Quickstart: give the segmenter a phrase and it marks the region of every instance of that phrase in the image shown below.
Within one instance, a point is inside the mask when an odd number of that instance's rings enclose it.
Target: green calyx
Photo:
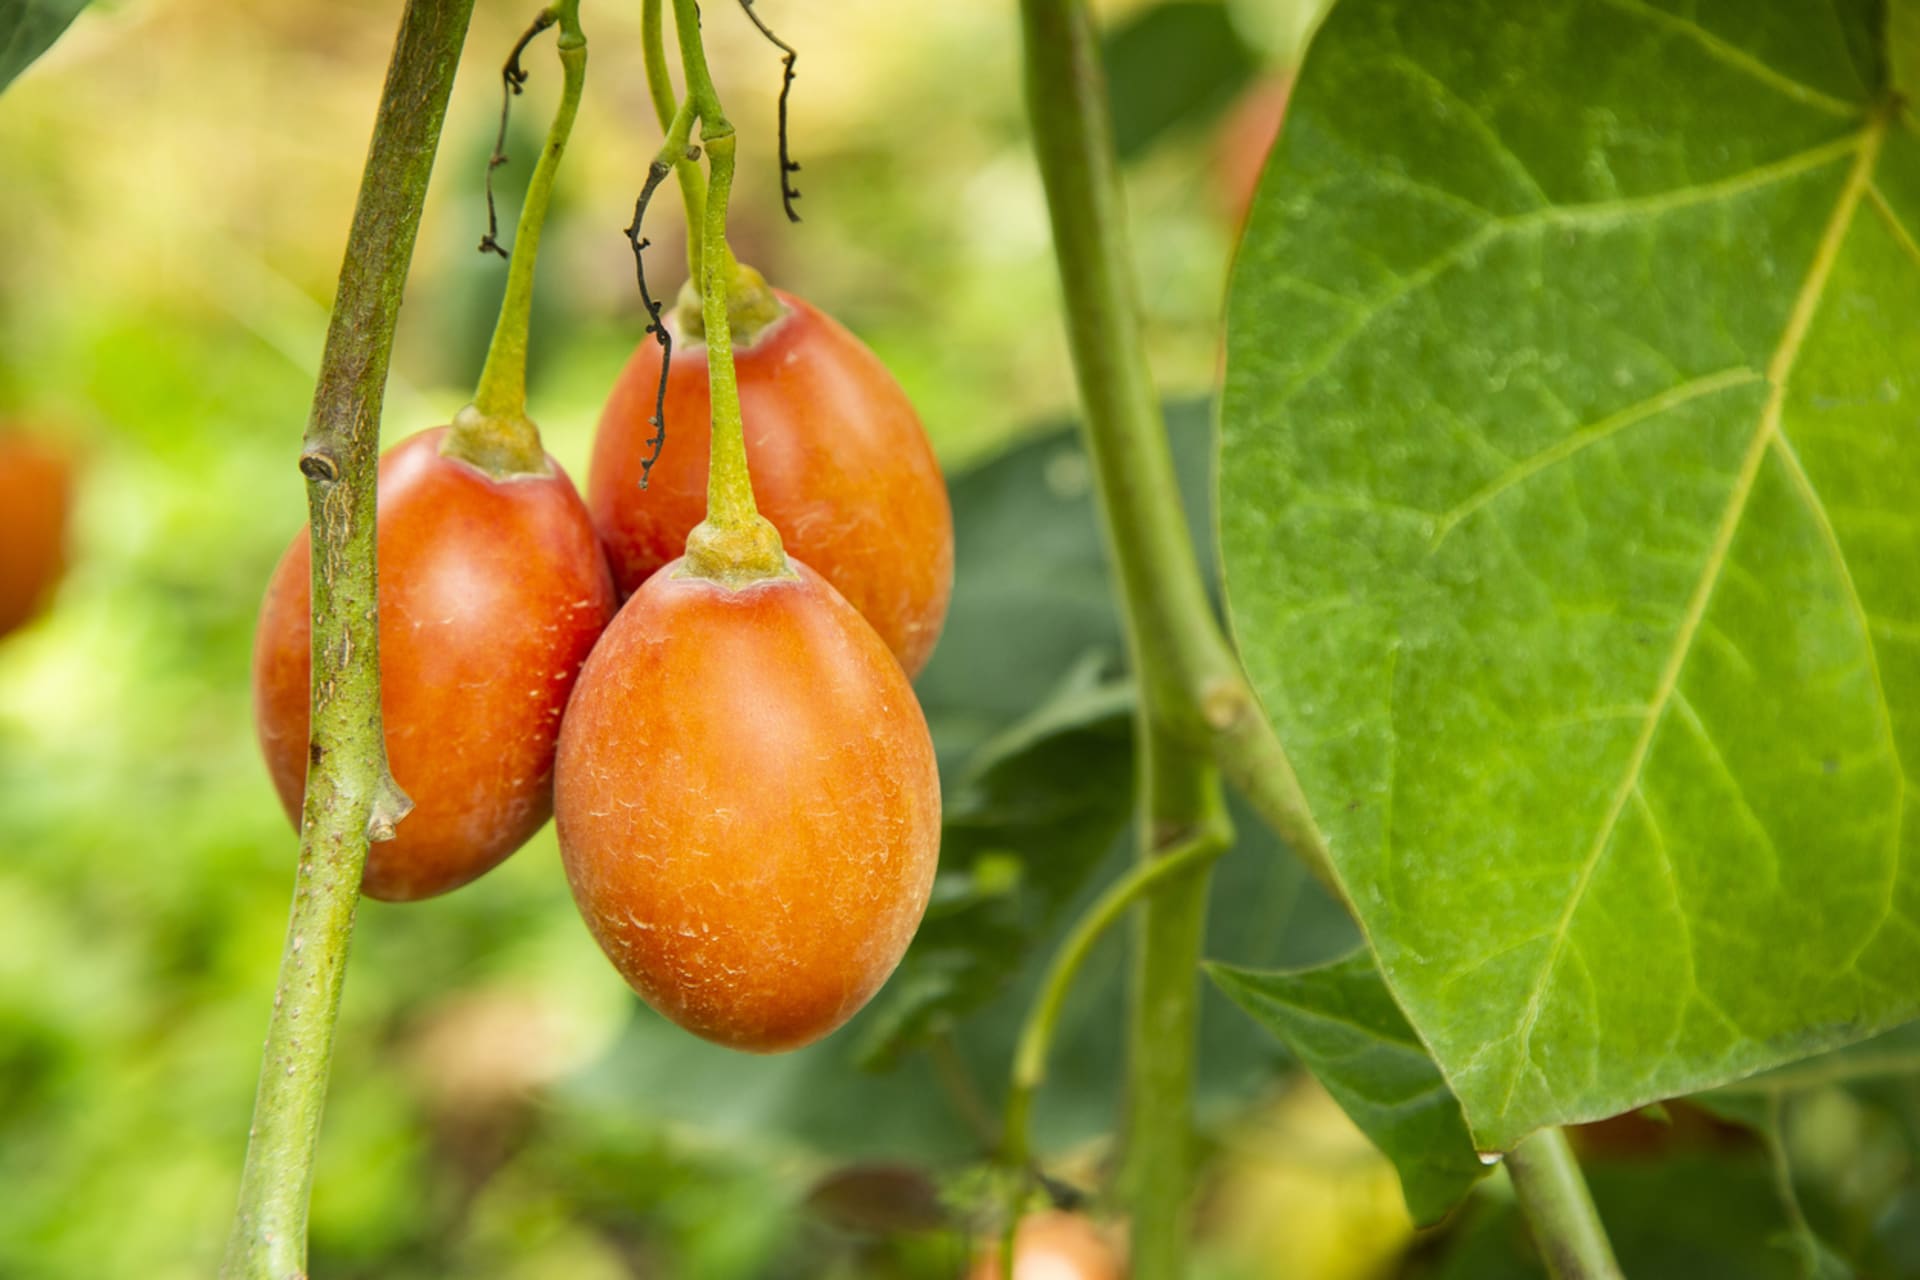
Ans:
[[[684,563],[676,576],[706,579],[735,590],[763,581],[799,577],[786,555],[779,533],[772,523],[756,513],[744,520],[723,525],[709,519],[700,523],[688,535]]]
[[[469,404],[456,415],[439,448],[441,455],[468,463],[497,480],[523,475],[551,475],[553,470],[544,450],[537,426],[522,412],[509,415],[487,414],[475,404]]]
[[[757,269],[729,258],[730,278],[727,283],[727,315],[734,345],[739,348],[751,348],[765,331],[790,314],[790,310]],[[703,342],[707,338],[703,296],[694,279],[689,279],[682,289],[676,304],[675,327],[687,342]]]

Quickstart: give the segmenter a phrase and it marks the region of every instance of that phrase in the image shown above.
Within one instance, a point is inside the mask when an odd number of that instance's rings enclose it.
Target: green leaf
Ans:
[[[1260,58],[1239,35],[1224,0],[1174,0],[1145,9],[1117,28],[1103,41],[1103,64],[1106,69],[1116,148],[1123,161],[1137,157],[1169,130],[1214,118],[1259,71]]]
[[[1920,0],[1888,0],[1886,38],[1889,57],[1889,74],[1892,87],[1911,107],[1920,97]]]
[[[1614,1114],[1857,1040],[1920,1012],[1920,819],[1905,815],[1920,737],[1920,144],[1881,90],[1878,4],[1571,0],[1544,10],[1491,0],[1346,0],[1318,35],[1247,231],[1233,281],[1220,465],[1222,542],[1231,612],[1250,673],[1287,746],[1390,987],[1460,1097],[1479,1146],[1506,1150],[1535,1127]]]
[[[53,43],[86,5],[87,0],[0,0],[0,93]]]
[[[1490,1169],[1477,1156],[1458,1104],[1432,1059],[1393,1000],[1369,954],[1363,950],[1326,966],[1289,973],[1261,972],[1214,963],[1206,967],[1214,982],[1254,1019],[1284,1043],[1397,1168],[1410,1214],[1421,1226],[1435,1223],[1452,1210]]]
[[[1902,1025],[1879,1035],[1829,1052],[1749,1077],[1702,1096],[1699,1101],[1710,1103],[1729,1096],[1772,1096],[1794,1091],[1888,1079],[1920,1079],[1920,1022]]]

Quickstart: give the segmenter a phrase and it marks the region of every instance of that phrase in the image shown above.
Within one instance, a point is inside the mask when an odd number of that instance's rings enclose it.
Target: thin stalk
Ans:
[[[311,757],[290,923],[267,1034],[239,1201],[221,1274],[231,1280],[293,1280],[306,1274],[307,1219],[314,1156],[355,909],[370,839],[387,839],[410,806],[388,771],[381,720],[375,544],[376,470],[381,409],[396,320],[452,83],[474,0],[407,0],[368,151],[300,462],[307,484],[312,550],[312,668]]]
[[[709,183],[702,227],[701,320],[706,344],[712,415],[707,515],[687,538],[686,571],[737,586],[771,577],[791,575],[778,532],[757,510],[752,489],[733,354],[730,291],[738,272],[726,240],[728,206],[735,169],[736,135],[721,106],[706,61],[696,0],[673,0],[688,96],[701,125],[701,141],[709,163]]]
[[[1047,1061],[1058,1020],[1072,985],[1096,944],[1140,899],[1169,890],[1169,882],[1207,866],[1230,845],[1232,832],[1223,815],[1177,847],[1143,863],[1112,884],[1090,905],[1058,949],[1024,1022],[1015,1053],[1006,1108],[1001,1152],[1003,1161],[1016,1170],[1025,1165],[1030,1152],[1030,1117],[1034,1095],[1044,1082]]]
[[[517,224],[502,304],[470,411],[457,416],[445,450],[497,474],[544,472],[547,467],[539,433],[527,414],[527,359],[536,263],[555,178],[577,115],[585,83],[587,44],[579,19],[579,0],[560,0],[549,9],[558,26],[557,49],[563,72],[562,94],[544,145],[529,182]]]
[[[1133,980],[1129,1013],[1128,1085],[1122,1191],[1131,1210],[1132,1274],[1139,1280],[1170,1280],[1185,1276],[1194,1153],[1191,1112],[1199,1014],[1198,985],[1210,875],[1204,870],[1169,882],[1136,917]],[[1196,837],[1231,840],[1216,770],[1183,742],[1165,735],[1145,712],[1139,722],[1139,767],[1143,775],[1141,861],[1147,866]]]
[[[525,417],[527,354],[536,262],[556,175],[578,112],[585,81],[587,45],[579,20],[579,0],[561,0],[551,7],[559,28],[557,45],[564,76],[561,97],[545,143],[529,181],[517,224],[502,305],[473,401],[476,408],[490,417],[521,418]]]
[[[1022,0],[1028,105],[1040,169],[1047,193],[1090,454],[1094,463],[1136,669],[1152,720],[1166,736],[1212,758],[1260,815],[1328,886],[1338,889],[1324,846],[1288,758],[1247,683],[1236,656],[1217,622],[1189,536],[1143,335],[1096,33],[1085,0]]]
[[[1562,1129],[1548,1128],[1530,1136],[1504,1158],[1518,1200],[1553,1280],[1624,1280],[1621,1271],[1577,1161]]]
[[[671,141],[679,104],[673,88],[665,47],[662,0],[642,0],[642,37],[647,81],[650,95],[661,128]],[[686,157],[683,145],[676,154],[674,168],[686,216],[689,278],[697,281],[702,278],[701,243],[705,222],[706,182],[698,164]]]

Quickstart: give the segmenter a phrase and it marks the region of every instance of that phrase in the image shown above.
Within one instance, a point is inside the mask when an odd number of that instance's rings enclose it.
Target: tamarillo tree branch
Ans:
[[[309,765],[291,917],[268,1029],[237,1210],[221,1275],[230,1280],[298,1280],[305,1275],[312,1168],[353,921],[370,840],[389,838],[411,804],[389,774],[382,727],[379,678],[375,517],[379,424],[394,333],[427,186],[474,0],[406,0],[372,135],[299,465],[306,478],[312,549],[312,705]]]
[[[1518,1201],[1553,1280],[1623,1280],[1623,1275],[1569,1142],[1561,1129],[1551,1128],[1532,1134],[1504,1158]]]

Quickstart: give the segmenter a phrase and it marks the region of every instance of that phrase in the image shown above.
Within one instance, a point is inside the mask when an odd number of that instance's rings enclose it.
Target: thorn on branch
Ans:
[[[662,305],[651,296],[645,277],[644,252],[651,242],[641,234],[645,211],[656,191],[673,169],[666,161],[657,159],[650,165],[647,179],[637,200],[631,224],[625,231],[635,259],[638,288],[649,319],[645,332],[655,337],[662,350],[662,366],[656,393],[655,411],[649,422],[656,432],[645,442],[651,451],[643,461],[640,488],[647,488],[651,468],[659,457],[665,441],[664,404],[672,347],[671,336],[662,319]],[[689,160],[698,156],[697,148],[688,148]]]
[[[553,9],[543,9],[514,46],[502,70],[503,100],[495,147],[489,159],[485,177],[485,195],[488,218],[488,227],[479,244],[479,251],[493,253],[505,259],[510,257],[509,250],[498,242],[498,218],[493,183],[494,171],[509,161],[505,150],[512,99],[523,92],[530,73],[520,65],[520,58],[534,38],[557,22],[558,16]]]
[[[801,219],[794,206],[802,194],[791,181],[791,175],[799,173],[801,166],[790,158],[789,129],[789,97],[796,76],[797,50],[782,40],[759,16],[753,6],[755,0],[739,0],[743,11],[763,36],[783,53],[783,84],[778,100],[778,150],[783,208],[790,222],[799,223]]]

